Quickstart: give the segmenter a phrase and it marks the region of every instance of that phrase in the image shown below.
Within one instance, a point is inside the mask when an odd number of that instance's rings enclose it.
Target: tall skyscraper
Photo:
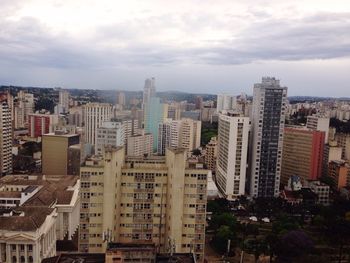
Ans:
[[[2,99],[0,96],[0,176],[12,173],[12,126],[11,111],[4,96]]]
[[[94,253],[102,253],[106,251],[107,240],[124,243],[153,243],[159,252],[167,252],[172,247],[174,252],[188,253],[192,252],[196,255],[198,262],[203,262],[205,239],[207,179],[209,171],[195,165],[191,166],[186,160],[186,150],[166,149],[166,157],[154,156],[145,158],[125,156],[125,151],[122,147],[115,149],[106,149],[102,158],[92,158],[87,160],[80,170],[81,180],[81,200],[82,206],[80,218],[80,231],[79,250]]]
[[[146,106],[146,103],[144,108],[145,112],[144,126],[146,133],[151,133],[153,136],[153,151],[157,151],[158,135],[158,127],[160,122],[161,124],[166,117],[167,115],[167,109],[165,109],[164,104],[161,103],[160,98],[156,97],[151,97],[149,102]]]
[[[280,80],[270,77],[263,77],[262,82],[254,85],[252,120],[252,132],[251,130],[252,139],[250,161],[250,195],[254,197],[271,197],[279,195],[282,156],[284,124],[285,120],[285,110],[287,98],[287,87],[280,87]]]
[[[23,128],[28,127],[29,121],[29,115],[33,113],[34,111],[34,95],[29,93],[25,93],[24,91],[19,91],[17,95],[17,100],[15,104],[13,109],[14,123],[14,127],[17,128]]]
[[[145,84],[143,94],[143,109],[148,106],[150,101],[151,97],[155,97],[156,95],[155,78],[152,77],[151,79],[147,79],[145,80]]]
[[[124,107],[126,103],[125,94],[124,92],[118,91],[117,94],[117,105],[120,105],[121,109],[122,108]]]
[[[101,126],[103,122],[108,121],[111,119],[112,115],[112,108],[110,104],[104,103],[89,103],[85,105],[84,106],[84,121],[85,127],[84,125],[85,133],[85,142],[94,145],[96,145],[97,141],[96,139],[97,129]]]
[[[219,190],[228,200],[233,200],[245,194],[246,175],[248,147],[248,139],[250,127],[249,118],[237,113],[225,112],[225,114],[219,114],[218,139],[217,166],[216,171],[216,183]]]

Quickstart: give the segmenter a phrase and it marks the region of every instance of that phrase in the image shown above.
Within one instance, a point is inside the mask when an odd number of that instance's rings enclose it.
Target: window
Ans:
[[[33,251],[33,245],[29,244],[31,245],[28,245],[28,251]]]
[[[28,259],[29,263],[33,263],[33,257],[31,256],[30,255]]]

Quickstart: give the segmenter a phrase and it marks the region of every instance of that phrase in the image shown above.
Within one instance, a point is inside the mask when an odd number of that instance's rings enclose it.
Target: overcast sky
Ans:
[[[72,0],[0,0],[0,85],[11,85],[81,88],[139,90],[143,88],[145,78],[155,76],[158,90],[175,90],[200,93],[212,93],[225,92],[236,94],[243,92],[251,94],[253,84],[260,81],[262,76],[274,76],[280,79],[283,86],[289,87],[289,95],[350,96],[350,0],[227,0],[160,1]]]

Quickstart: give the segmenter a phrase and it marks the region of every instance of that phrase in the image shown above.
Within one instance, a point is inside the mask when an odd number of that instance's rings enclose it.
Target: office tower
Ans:
[[[100,253],[106,251],[107,240],[123,243],[154,243],[158,251],[162,253],[168,251],[172,245],[176,253],[180,252],[185,253],[193,252],[197,257],[199,262],[203,262],[205,238],[206,210],[206,194],[208,170],[201,169],[199,165],[190,166],[186,159],[186,151],[167,149],[165,157],[153,156],[145,158],[135,157],[125,157],[125,152],[123,148],[117,149],[106,149],[103,157],[89,158],[81,168],[81,198],[82,206],[80,220],[80,231],[79,250],[93,253]]]
[[[12,125],[11,112],[7,103],[7,100],[4,98],[0,98],[0,176],[1,176],[12,173]]]
[[[315,115],[311,115],[313,116],[307,116],[307,120],[306,127],[309,129],[313,130],[324,131],[325,133],[325,139],[324,143],[328,143],[329,125],[330,119],[327,117],[323,117]]]
[[[349,160],[350,160],[350,134],[344,133],[336,133],[335,136],[335,141],[337,142],[338,146],[342,148],[342,159]]]
[[[124,127],[125,127],[122,122],[106,121],[108,122],[103,122],[101,126],[97,129],[97,135],[96,148],[95,153],[98,154],[102,154],[103,148],[108,145],[117,147],[118,146],[124,146],[126,140]]]
[[[155,78],[150,78],[152,79],[147,79],[145,80],[145,84],[143,94],[143,109],[145,110],[149,104],[152,97],[155,97],[156,95]]]
[[[29,136],[33,138],[37,138],[43,135],[44,134],[53,132],[53,125],[58,123],[59,120],[58,115],[52,114],[45,114],[35,113],[29,115]]]
[[[282,160],[281,177],[281,182],[283,185],[287,185],[288,180],[291,176],[295,175],[299,176],[304,183],[307,179],[316,180],[320,178],[322,174],[322,167],[324,147],[324,142],[325,132],[320,131],[306,130],[302,128],[285,128],[284,132]]]
[[[79,176],[80,174],[80,168],[82,161],[82,145],[80,144],[74,144],[68,147],[68,153],[67,161],[68,159],[67,173],[68,175],[72,175]]]
[[[126,103],[125,94],[124,92],[118,91],[117,94],[117,105],[119,105],[123,108],[124,107]]]
[[[335,141],[330,141],[329,143],[324,145],[323,161],[322,163],[323,167],[322,170],[322,174],[323,176],[327,176],[328,174],[328,166],[331,161],[338,161],[342,160],[342,147],[339,147]]]
[[[208,144],[205,147],[205,157],[204,155],[206,165],[208,170],[214,171],[216,170],[217,152],[218,152],[217,147],[218,149],[217,143],[217,139],[216,137],[212,137]]]
[[[252,117],[252,129],[251,133],[252,137],[252,142],[250,154],[250,195],[254,197],[269,197],[278,196],[279,192],[281,169],[284,124],[285,118],[285,106],[287,98],[287,87],[280,87],[280,81],[274,78],[268,77],[264,77],[260,83],[254,85]]]
[[[230,110],[234,109],[234,108],[236,104],[236,97],[231,95],[225,94],[218,94],[217,97],[217,112],[219,112],[225,110]]]
[[[144,130],[141,134],[137,134],[127,137],[127,155],[130,156],[143,156],[145,155],[150,156],[153,152],[153,135],[149,133],[144,133]]]
[[[245,194],[246,175],[248,147],[248,139],[250,127],[250,119],[238,113],[230,112],[225,112],[225,114],[219,114],[218,139],[217,168],[216,171],[216,182],[218,189],[224,197],[230,200],[234,200],[240,196]]]
[[[89,103],[83,106],[84,112],[84,121],[85,127],[84,125],[85,135],[85,143],[87,143],[91,144],[95,146],[97,141],[95,140],[97,139],[96,134],[97,129],[101,126],[103,122],[108,121],[111,119],[112,115],[112,108],[110,104],[104,103]]]
[[[68,175],[68,162],[69,164],[68,155],[68,151],[70,146],[80,144],[79,135],[73,134],[68,134],[57,132],[55,133],[50,133],[42,135],[42,171],[44,175]]]
[[[159,123],[163,122],[163,121],[167,115],[167,108],[165,112],[165,109],[164,104],[160,103],[160,98],[155,97],[151,97],[149,101],[149,104],[145,104],[145,109],[144,107],[145,112],[144,127],[146,133],[151,133],[153,136],[153,151],[157,151],[158,135],[158,127]]]
[[[166,119],[164,122],[159,124],[158,129],[158,136],[157,153],[160,155],[165,155],[166,148],[170,147],[175,148],[179,147],[179,140],[180,134],[181,122],[180,120],[176,120]]]

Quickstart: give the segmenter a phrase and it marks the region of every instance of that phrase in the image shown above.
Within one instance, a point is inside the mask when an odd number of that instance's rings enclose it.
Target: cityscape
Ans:
[[[302,4],[287,0],[285,4],[272,0],[241,4],[223,0],[216,3],[189,1],[162,3],[155,1],[120,3],[108,0],[83,2],[79,0],[65,1],[20,0],[0,2],[0,48],[0,263],[116,263],[129,262],[152,263],[273,263],[350,263],[350,141],[349,44],[350,6],[346,1],[340,0],[338,5],[308,0]]]

